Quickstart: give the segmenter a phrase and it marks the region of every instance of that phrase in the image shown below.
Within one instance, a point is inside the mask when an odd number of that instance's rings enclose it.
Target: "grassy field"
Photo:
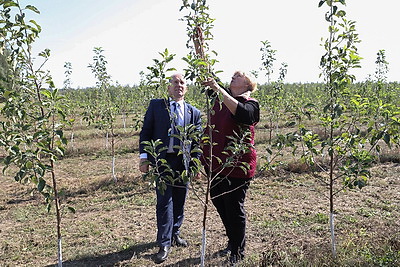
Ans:
[[[400,266],[400,166],[397,160],[390,160],[372,166],[372,176],[367,187],[360,190],[348,190],[340,193],[335,202],[337,247],[338,253],[336,260],[332,258],[329,225],[329,202],[325,195],[328,189],[316,180],[311,173],[297,167],[287,154],[282,157],[288,162],[272,172],[259,173],[249,188],[246,203],[248,220],[246,258],[240,266]],[[154,266],[153,255],[158,249],[156,245],[155,198],[154,190],[147,181],[143,181],[138,170],[138,133],[128,129],[118,129],[116,166],[118,182],[114,183],[111,176],[111,158],[105,144],[104,134],[100,131],[76,125],[73,144],[69,146],[66,157],[58,162],[56,172],[62,193],[63,216],[62,225],[64,266]],[[1,178],[0,192],[0,266],[55,266],[57,259],[57,252],[54,209],[48,214],[43,198],[29,185],[17,184],[8,173]],[[200,262],[202,206],[193,189],[189,194],[185,210],[186,215],[181,235],[191,244],[186,248],[174,248],[167,261],[159,266],[199,266]],[[228,259],[219,257],[215,253],[226,245],[226,237],[215,209],[211,205],[207,223],[207,239],[206,266],[225,266]],[[260,158],[265,154],[265,142],[268,131],[261,122],[257,134],[257,147]],[[192,184],[197,189],[204,186],[204,181],[197,181]],[[393,155],[388,159],[398,158],[399,150],[387,152]],[[68,205],[77,209],[75,214],[67,211]]]

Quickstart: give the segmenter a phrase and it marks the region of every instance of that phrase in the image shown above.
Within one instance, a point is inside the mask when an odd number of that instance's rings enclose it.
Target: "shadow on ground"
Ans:
[[[135,257],[139,257],[147,259],[152,259],[152,254],[142,254],[158,245],[154,242],[151,243],[140,244],[131,247],[125,250],[104,255],[95,256],[89,257],[68,261],[63,262],[63,267],[109,267],[114,266],[121,262],[128,261]],[[45,267],[53,267],[58,265],[49,265]]]
[[[184,260],[171,264],[165,266],[167,267],[177,267],[188,266],[192,266],[199,265],[201,263],[200,258],[192,258],[188,259],[184,259]]]

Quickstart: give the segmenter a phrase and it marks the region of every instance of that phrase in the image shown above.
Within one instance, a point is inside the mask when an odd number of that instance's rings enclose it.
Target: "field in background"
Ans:
[[[247,236],[247,257],[241,266],[397,266],[400,262],[400,181],[399,149],[382,153],[381,158],[387,154],[385,162],[375,164],[372,169],[373,174],[368,186],[360,190],[348,190],[340,194],[336,201],[336,226],[338,246],[338,258],[334,261],[331,256],[329,224],[329,200],[324,196],[328,189],[319,183],[305,167],[294,159],[289,150],[280,158],[284,163],[272,171],[259,173],[250,187],[246,202],[248,215]],[[74,129],[74,143],[70,142],[65,158],[59,161],[56,171],[62,193],[63,214],[62,225],[64,266],[155,266],[151,256],[156,252],[155,195],[150,185],[142,179],[138,169],[138,132],[132,127],[123,128],[120,119],[118,125],[116,169],[118,182],[114,183],[111,177],[111,159],[104,132],[76,122]],[[48,214],[42,197],[29,185],[20,185],[7,176],[2,176],[0,188],[0,266],[50,266],[56,264],[57,253],[54,210]],[[202,206],[192,190],[188,198],[182,234],[190,243],[189,248],[174,248],[168,260],[159,266],[199,266],[200,260]],[[216,256],[216,252],[226,246],[226,239],[223,228],[215,209],[211,206],[208,221],[207,242],[207,266],[223,266],[227,259]],[[257,146],[261,166],[270,130],[266,121],[261,121],[257,131]],[[76,208],[76,214],[67,211],[67,205]],[[197,188],[203,186],[203,181],[197,181],[192,184]],[[282,124],[279,132],[291,131]]]

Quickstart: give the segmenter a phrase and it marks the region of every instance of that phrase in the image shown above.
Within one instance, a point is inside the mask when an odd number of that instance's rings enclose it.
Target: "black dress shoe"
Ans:
[[[229,242],[226,248],[221,250],[218,252],[219,256],[224,257],[230,254],[231,252],[231,245]]]
[[[188,245],[187,241],[183,239],[178,235],[174,235],[172,242],[172,244],[177,246],[180,247],[187,247]]]
[[[234,267],[238,266],[238,265],[243,258],[243,256],[239,255],[232,254],[232,256],[231,254],[229,259],[230,265],[230,267]]]
[[[170,251],[170,247],[168,246],[161,246],[158,252],[155,256],[155,263],[159,264],[165,261],[167,258]]]

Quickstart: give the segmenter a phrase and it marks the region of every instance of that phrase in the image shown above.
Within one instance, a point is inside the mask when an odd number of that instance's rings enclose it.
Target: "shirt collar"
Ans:
[[[184,101],[185,100],[175,101],[171,99],[170,100],[170,105],[172,105],[174,103],[178,103],[180,107],[183,107]]]
[[[251,92],[249,91],[247,91],[237,96],[238,99],[240,97],[246,99],[250,98],[250,96]]]

